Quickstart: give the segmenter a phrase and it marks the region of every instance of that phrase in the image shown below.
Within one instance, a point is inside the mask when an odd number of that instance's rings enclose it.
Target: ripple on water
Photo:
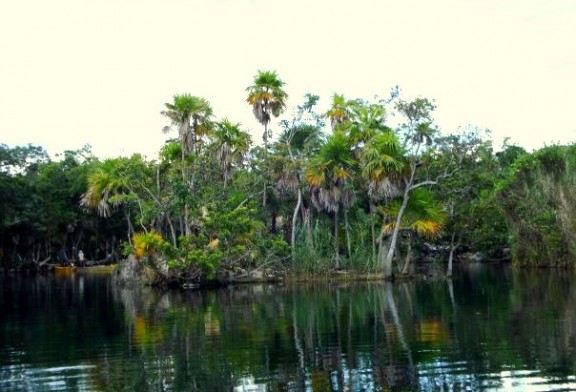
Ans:
[[[83,364],[71,366],[45,367],[33,367],[23,364],[7,365],[0,368],[0,390],[5,391],[58,391],[71,390],[86,391],[93,390],[89,371],[96,366]]]

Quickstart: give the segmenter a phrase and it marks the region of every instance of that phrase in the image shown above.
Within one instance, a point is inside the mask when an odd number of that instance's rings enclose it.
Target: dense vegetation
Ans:
[[[288,120],[280,121],[274,135],[270,124],[287,109],[285,85],[275,72],[259,71],[246,91],[246,102],[263,128],[263,146],[255,146],[249,133],[232,120],[214,118],[209,101],[189,94],[175,95],[161,113],[167,118],[166,132],[174,136],[164,143],[156,160],[148,160],[139,155],[101,160],[91,154],[89,147],[64,153],[54,162],[40,146],[0,146],[0,262],[3,267],[60,263],[76,258],[80,249],[92,260],[115,259],[132,253],[161,277],[189,281],[220,278],[273,265],[299,272],[320,273],[336,269],[383,272],[386,277],[413,271],[413,263],[426,259],[447,264],[448,275],[458,255],[466,254],[481,258],[506,258],[510,254],[517,265],[571,265],[576,249],[571,233],[574,225],[574,146],[551,146],[529,154],[516,145],[505,145],[495,153],[487,132],[470,126],[450,135],[440,133],[433,120],[434,102],[422,97],[406,102],[396,89],[387,99],[367,101],[334,94],[328,111],[317,111],[318,96],[307,94]]]

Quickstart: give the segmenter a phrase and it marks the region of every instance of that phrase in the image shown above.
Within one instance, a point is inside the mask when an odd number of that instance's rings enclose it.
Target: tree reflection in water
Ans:
[[[576,294],[569,274],[561,271],[516,272],[506,269],[482,269],[463,272],[452,281],[280,286],[241,286],[209,291],[162,292],[151,289],[118,289],[110,281],[87,278],[40,278],[3,285],[0,351],[0,390],[26,390],[15,380],[16,372],[27,374],[33,385],[42,385],[42,381],[34,377],[58,366],[66,367],[63,390],[77,390],[79,379],[88,390],[163,390],[222,391],[255,390],[280,391],[451,390],[523,389],[529,384],[568,388],[574,387],[576,332]]]

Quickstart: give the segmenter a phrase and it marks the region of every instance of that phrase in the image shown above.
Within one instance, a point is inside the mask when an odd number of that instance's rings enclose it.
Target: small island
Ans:
[[[280,281],[288,279],[393,279],[426,276],[431,265],[440,275],[450,277],[455,263],[492,261],[510,262],[519,267],[572,267],[576,258],[576,242],[572,234],[576,220],[575,145],[551,145],[530,153],[513,143],[494,148],[488,130],[470,126],[451,131],[438,129],[434,122],[435,102],[426,98],[404,99],[398,87],[385,99],[368,100],[333,94],[327,111],[316,110],[321,97],[307,93],[287,121],[274,122],[286,109],[287,87],[275,71],[258,71],[246,92],[246,106],[262,126],[262,144],[256,145],[250,133],[232,120],[216,117],[208,100],[189,94],[177,94],[163,106],[167,138],[156,159],[150,160],[140,155],[103,159],[93,156],[89,147],[63,153],[53,160],[41,146],[0,146],[0,238],[0,266],[3,271],[34,271],[75,264],[92,265],[119,263],[119,281],[182,288],[253,281]]]

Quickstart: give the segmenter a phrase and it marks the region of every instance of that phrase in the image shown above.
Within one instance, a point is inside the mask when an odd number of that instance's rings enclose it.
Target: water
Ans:
[[[116,288],[108,275],[77,275],[9,276],[0,279],[0,391],[421,391],[525,391],[576,390],[576,290],[572,272],[558,271],[514,272],[508,268],[475,267],[459,274],[453,281],[282,286],[240,286],[211,291],[161,292],[151,289],[132,290]]]

